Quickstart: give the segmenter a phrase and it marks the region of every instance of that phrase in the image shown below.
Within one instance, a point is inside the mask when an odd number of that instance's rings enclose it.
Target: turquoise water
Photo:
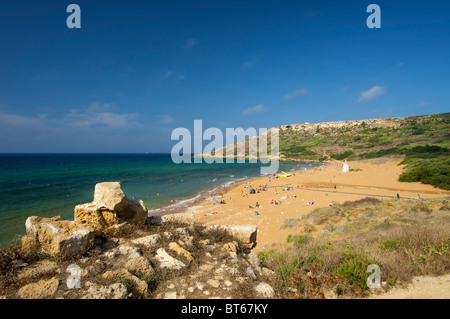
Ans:
[[[75,205],[92,201],[95,183],[107,181],[120,181],[126,195],[130,198],[142,199],[150,209],[169,204],[171,199],[178,200],[193,197],[201,191],[244,178],[256,177],[260,176],[260,164],[243,163],[223,164],[174,164],[171,160],[170,154],[0,154],[0,246],[5,246],[25,233],[25,219],[30,216],[52,217],[59,215],[68,220],[73,220],[73,211]],[[300,162],[280,162],[280,171],[298,170],[320,165],[316,163]]]

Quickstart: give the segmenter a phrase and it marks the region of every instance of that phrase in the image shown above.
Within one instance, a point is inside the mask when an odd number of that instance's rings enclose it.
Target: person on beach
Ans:
[[[400,196],[398,192],[396,196],[397,196],[397,199],[400,199]]]
[[[257,202],[256,201],[255,207],[258,208],[260,207],[259,203]]]

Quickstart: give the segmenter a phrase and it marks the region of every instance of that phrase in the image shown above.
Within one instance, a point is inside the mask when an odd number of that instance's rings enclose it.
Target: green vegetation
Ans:
[[[338,297],[350,298],[366,296],[370,290],[367,286],[367,278],[372,274],[366,270],[370,264],[379,265],[381,272],[382,289],[387,290],[401,282],[410,282],[415,275],[439,276],[450,272],[450,224],[448,201],[444,199],[416,200],[391,200],[383,201],[373,198],[366,198],[341,204],[335,202],[332,207],[317,208],[299,220],[299,229],[303,233],[304,226],[311,224],[317,225],[317,229],[307,235],[294,233],[288,236],[286,240],[289,244],[282,249],[273,246],[271,250],[265,251],[258,254],[264,266],[274,270],[280,281],[289,289],[296,291],[296,298],[324,298],[326,293],[331,293]],[[343,225],[343,233],[323,232],[319,231],[331,225]],[[349,221],[348,216],[352,217]]]
[[[405,171],[400,177],[401,182],[420,182],[447,190],[450,190],[450,162],[449,158],[450,136],[450,113],[416,116],[399,119],[370,120],[361,122],[348,122],[339,126],[331,126],[322,125],[318,127],[303,125],[280,127],[280,152],[287,158],[295,160],[313,160],[324,161],[332,159],[341,160],[373,159],[383,157],[396,157],[405,159],[401,164],[407,164]]]

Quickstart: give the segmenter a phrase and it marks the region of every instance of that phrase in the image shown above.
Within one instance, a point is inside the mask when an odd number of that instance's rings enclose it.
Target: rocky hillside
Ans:
[[[344,121],[282,125],[271,129],[259,137],[262,141],[268,140],[269,147],[267,153],[271,154],[270,136],[274,129],[279,129],[279,148],[280,160],[322,161],[335,160],[353,160],[370,159],[388,156],[401,157],[405,159],[404,164],[408,165],[407,170],[400,180],[406,182],[422,182],[446,190],[450,189],[450,113],[441,114],[394,118]],[[249,140],[257,141],[258,137],[253,137],[234,144],[234,157],[251,159],[258,158],[259,154],[249,147]],[[225,153],[225,147],[208,154],[201,154],[205,157],[223,157]],[[267,140],[266,134],[270,135]]]
[[[274,272],[262,266],[257,255],[249,252],[256,240],[256,226],[202,227],[194,225],[192,214],[182,214],[148,218],[146,208],[142,202],[128,200],[122,191],[120,183],[101,183],[96,185],[93,202],[75,207],[75,221],[65,221],[58,217],[51,218],[29,217],[26,222],[27,235],[23,236],[21,245],[0,250],[0,297],[5,298],[41,299],[46,298],[81,299],[177,298],[273,298],[277,295],[270,283],[275,279]]]

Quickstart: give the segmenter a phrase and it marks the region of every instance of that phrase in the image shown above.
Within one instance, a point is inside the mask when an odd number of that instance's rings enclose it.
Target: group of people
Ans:
[[[272,199],[271,204],[278,205],[282,204],[283,203],[279,200],[277,201],[273,199]]]

